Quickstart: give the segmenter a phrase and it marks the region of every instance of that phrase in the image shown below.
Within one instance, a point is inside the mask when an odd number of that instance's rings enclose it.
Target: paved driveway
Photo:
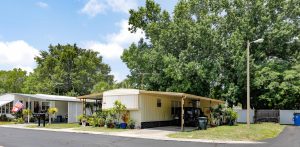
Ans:
[[[190,142],[168,141],[159,140],[143,139],[132,138],[112,136],[75,133],[57,132],[34,130],[30,130],[11,128],[6,128],[0,127],[0,146],[9,147],[46,147],[50,146],[61,147],[92,147],[96,146],[101,147],[158,147],[274,147],[300,147],[300,140],[298,139],[300,135],[300,128],[298,127],[288,126],[284,131],[278,138],[274,139],[266,140],[268,142],[265,144],[224,144],[208,143]]]

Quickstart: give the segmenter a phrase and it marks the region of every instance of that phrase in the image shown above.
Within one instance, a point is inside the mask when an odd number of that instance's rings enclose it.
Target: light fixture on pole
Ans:
[[[251,42],[247,41],[247,127],[250,128],[250,63],[249,65],[250,59],[250,47],[251,43],[261,43],[265,40],[261,38]]]

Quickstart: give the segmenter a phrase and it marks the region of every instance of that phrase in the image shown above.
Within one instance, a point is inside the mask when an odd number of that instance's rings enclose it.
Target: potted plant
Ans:
[[[115,123],[116,127],[118,127],[119,129],[120,123],[120,119],[125,111],[126,111],[126,106],[121,103],[121,102],[117,100],[117,101],[114,102],[113,110],[112,110],[114,113],[117,120]]]
[[[105,122],[107,128],[114,128],[115,126],[114,122],[113,124],[113,119],[110,117],[108,117]]]
[[[129,113],[127,112],[122,115],[122,119],[123,123],[120,124],[120,128],[125,129],[127,128],[127,126],[129,118]]]
[[[51,124],[51,119],[58,111],[58,109],[54,107],[48,109],[49,120],[49,124]]]
[[[131,118],[128,122],[128,126],[130,129],[134,129],[135,127],[135,123],[137,123],[133,120]]]

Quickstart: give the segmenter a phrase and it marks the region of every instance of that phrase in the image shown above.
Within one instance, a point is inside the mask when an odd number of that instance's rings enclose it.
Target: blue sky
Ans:
[[[33,58],[39,54],[39,50],[47,50],[50,44],[54,45],[58,43],[63,44],[69,43],[71,44],[75,43],[84,48],[89,48],[99,52],[104,58],[104,62],[110,65],[115,76],[116,80],[120,81],[124,79],[129,72],[126,66],[120,59],[123,49],[128,47],[133,42],[137,42],[143,35],[140,31],[135,34],[131,34],[127,31],[128,25],[127,21],[129,16],[128,11],[131,7],[135,9],[139,6],[144,5],[145,1],[137,0],[52,0],[46,1],[26,0],[0,0],[0,70],[9,70],[15,68],[21,68],[31,72],[36,66]],[[178,0],[157,0],[160,5],[171,13],[177,1]]]

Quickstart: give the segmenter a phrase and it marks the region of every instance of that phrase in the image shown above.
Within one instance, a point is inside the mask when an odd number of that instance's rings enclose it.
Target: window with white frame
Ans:
[[[50,102],[42,102],[42,111],[46,111],[45,110],[47,111],[50,106]]]

